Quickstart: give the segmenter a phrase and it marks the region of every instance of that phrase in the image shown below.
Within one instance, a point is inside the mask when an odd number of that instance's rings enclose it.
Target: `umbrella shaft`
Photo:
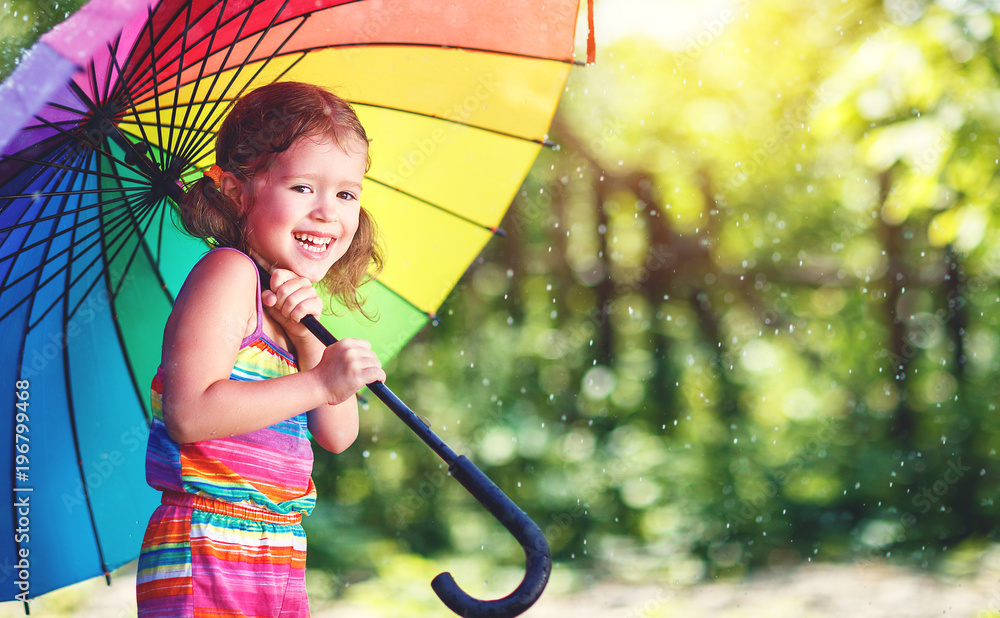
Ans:
[[[382,382],[374,382],[366,386],[443,460],[450,466],[455,463],[459,456],[440,438],[403,402]],[[338,341],[313,315],[307,315],[300,321],[321,342],[328,347]]]

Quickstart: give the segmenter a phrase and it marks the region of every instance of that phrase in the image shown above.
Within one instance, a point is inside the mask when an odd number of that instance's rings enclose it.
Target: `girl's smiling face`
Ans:
[[[287,150],[277,155],[269,172],[258,175],[251,182],[253,187],[242,187],[238,203],[249,210],[245,215],[249,245],[265,266],[275,266],[287,269],[314,282],[320,281],[331,267],[346,253],[358,228],[362,182],[367,163],[367,145],[358,140],[350,140],[343,148],[330,138],[306,136],[298,140]]]

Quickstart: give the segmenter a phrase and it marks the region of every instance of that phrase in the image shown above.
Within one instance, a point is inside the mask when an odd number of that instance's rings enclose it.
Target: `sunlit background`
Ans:
[[[559,147],[543,152],[505,221],[506,237],[494,240],[442,309],[442,324],[421,334],[389,367],[390,383],[457,451],[468,453],[545,531],[556,561],[551,587],[532,616],[556,615],[574,598],[585,598],[597,616],[741,615],[738,601],[705,611],[686,590],[771,579],[775,596],[751,615],[923,615],[1000,616],[1000,552],[997,545],[1000,370],[1000,252],[996,227],[1000,153],[1000,2],[795,0],[723,1],[599,0],[596,4],[597,64],[574,68],[550,137]],[[403,616],[448,615],[426,584],[438,571],[451,570],[470,594],[486,597],[509,593],[523,573],[523,554],[513,539],[442,471],[437,459],[378,403],[363,413],[362,438],[343,456],[318,457],[315,478],[323,499],[307,523],[313,605],[343,607],[342,615]],[[25,44],[80,3],[8,1],[0,3],[7,72]],[[824,605],[809,605],[809,593],[780,595],[789,573],[821,573]],[[72,589],[50,603],[69,615],[102,591]],[[609,583],[635,592],[604,608],[591,592]],[[891,571],[895,587],[858,590]],[[857,610],[837,604],[860,596]]]

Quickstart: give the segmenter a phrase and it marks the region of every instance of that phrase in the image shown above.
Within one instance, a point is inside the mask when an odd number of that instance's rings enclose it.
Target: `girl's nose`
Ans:
[[[337,203],[335,199],[324,198],[319,200],[312,212],[312,216],[317,220],[325,222],[329,222],[336,221],[339,217],[337,210]]]

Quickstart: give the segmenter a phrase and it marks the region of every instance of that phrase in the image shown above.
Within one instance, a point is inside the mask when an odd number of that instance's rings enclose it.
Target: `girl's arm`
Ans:
[[[343,339],[327,348],[298,321],[306,315],[319,315],[322,311],[322,303],[309,280],[286,270],[276,269],[272,274],[270,285],[275,292],[265,291],[261,297],[271,316],[281,324],[295,348],[300,371],[315,370],[327,362],[332,367],[341,368],[344,373],[361,377],[362,382],[352,382],[347,391],[339,391],[335,399],[339,403],[318,406],[308,412],[308,426],[313,437],[320,446],[334,453],[341,453],[357,439],[359,428],[357,401],[355,393],[366,384],[387,379],[368,341],[353,339]],[[341,377],[331,375],[330,379]]]
[[[249,382],[233,381],[229,379],[242,339],[252,328],[254,320],[257,271],[249,261],[234,252],[220,251],[210,255],[193,270],[172,312],[164,338],[164,389],[163,412],[166,428],[173,439],[182,443],[237,435],[264,428],[316,407],[344,400],[335,398],[364,378],[339,371],[325,359],[310,370],[269,380]]]
[[[339,404],[319,406],[308,413],[308,424],[309,430],[316,442],[325,449],[335,453],[344,452],[356,439],[359,432],[358,408],[356,395],[352,394],[347,400]],[[300,370],[309,369],[319,364],[325,350],[323,344],[314,338],[315,344],[302,342],[296,343]],[[336,346],[343,344],[352,345],[351,339],[337,342]]]

